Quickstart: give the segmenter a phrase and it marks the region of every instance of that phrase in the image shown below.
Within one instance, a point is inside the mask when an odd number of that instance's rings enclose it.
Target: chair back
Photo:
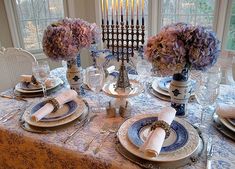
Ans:
[[[30,53],[25,50],[18,48],[2,48],[0,51],[0,92],[13,87],[19,82],[19,79],[20,75],[25,74],[32,74],[32,62],[35,62],[36,60],[34,56]]]

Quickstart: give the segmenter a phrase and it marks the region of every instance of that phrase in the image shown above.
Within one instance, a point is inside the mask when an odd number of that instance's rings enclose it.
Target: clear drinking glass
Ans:
[[[44,98],[46,98],[47,97],[46,88],[45,82],[50,75],[50,70],[49,65],[47,61],[40,61],[36,62],[33,62],[32,66],[32,70],[33,74],[37,81],[41,84]]]
[[[104,84],[105,76],[103,69],[104,68],[98,67],[93,67],[93,66],[86,69],[86,80],[88,87],[98,95],[98,94],[101,90],[102,89]],[[100,97],[98,100],[98,106],[97,110],[99,111],[101,106],[100,101]]]
[[[196,98],[198,102],[202,107],[200,123],[195,125],[201,128],[205,128],[205,122],[208,117],[212,117],[211,116],[210,106],[215,104],[217,97],[218,97],[220,88],[219,88],[221,80],[221,71],[219,67],[212,67],[208,72],[204,73],[201,74],[199,85],[198,84],[195,93]]]

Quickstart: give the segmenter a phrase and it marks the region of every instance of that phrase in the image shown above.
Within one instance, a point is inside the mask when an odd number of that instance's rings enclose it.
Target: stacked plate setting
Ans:
[[[215,127],[221,132],[225,135],[229,137],[230,138],[235,141],[235,119],[229,118],[225,118],[221,117],[215,112],[213,116]]]
[[[129,119],[122,124],[117,134],[120,143],[123,149],[129,153],[132,157],[131,161],[138,163],[137,161],[133,160],[133,156],[137,158],[141,158],[141,159],[149,161],[154,164],[160,167],[170,167],[174,166],[173,168],[177,166],[183,166],[189,163],[191,159],[194,159],[199,156],[202,151],[204,146],[203,142],[196,129],[190,124],[186,121],[182,119],[176,117],[171,125],[171,133],[169,137],[164,141],[163,146],[160,153],[157,157],[149,157],[144,154],[139,148],[144,142],[146,140],[152,123],[158,119],[156,115],[147,114],[149,115],[139,115]],[[123,155],[128,158],[126,154],[119,151]]]
[[[33,97],[42,96],[43,94],[42,88],[41,85],[37,85],[30,83],[23,82],[19,82],[15,87],[15,91],[14,89],[15,94],[20,96],[27,97]],[[52,92],[58,89],[59,87],[59,86],[63,85],[64,82],[59,78],[58,77],[54,77],[50,79],[54,82],[52,82],[52,86],[46,88],[47,92]]]
[[[154,80],[151,85],[150,83],[149,90],[149,92],[156,97],[162,100],[169,101],[171,101],[171,99],[168,91],[170,86],[171,80],[172,82],[172,77],[165,77],[160,80]],[[193,87],[196,83],[195,81],[191,80],[191,82],[193,85]]]
[[[24,122],[25,122],[29,125],[35,127],[39,127],[44,129],[47,128],[55,127],[59,126],[64,125],[73,121],[87,116],[88,112],[89,109],[84,101],[78,98],[75,98],[77,99],[68,102],[63,105],[60,109],[55,112],[51,113],[48,115],[44,117],[39,121],[35,121],[30,117],[47,103],[45,101],[41,102],[40,102],[32,107],[28,110],[26,110],[22,117]]]

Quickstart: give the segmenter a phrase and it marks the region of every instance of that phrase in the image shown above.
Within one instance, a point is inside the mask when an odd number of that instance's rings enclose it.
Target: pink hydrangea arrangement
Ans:
[[[72,19],[70,18],[66,18],[64,19],[58,21],[58,22],[50,24],[46,29],[44,32],[42,43],[44,53],[50,58],[54,60],[70,60],[76,57],[78,53],[82,48],[89,47],[93,41],[98,39],[102,35],[98,33],[98,26],[95,24],[91,24],[81,19],[76,18]]]
[[[194,26],[183,23],[177,23],[165,27],[155,36],[149,38],[145,50],[145,55],[149,61],[151,61],[155,70],[163,76],[172,75],[176,73],[181,73],[186,67],[187,69],[202,70],[203,71],[209,68],[215,64],[219,55],[220,49],[220,43],[217,39],[214,33],[210,30],[204,27],[200,26]]]

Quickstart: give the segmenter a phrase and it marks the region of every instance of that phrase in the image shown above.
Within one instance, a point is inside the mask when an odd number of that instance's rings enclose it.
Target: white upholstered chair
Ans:
[[[19,76],[22,74],[32,74],[32,62],[36,61],[35,57],[30,53],[25,50],[18,48],[1,48],[0,51],[0,92],[5,90],[9,88],[11,88],[15,86],[19,80]]]

